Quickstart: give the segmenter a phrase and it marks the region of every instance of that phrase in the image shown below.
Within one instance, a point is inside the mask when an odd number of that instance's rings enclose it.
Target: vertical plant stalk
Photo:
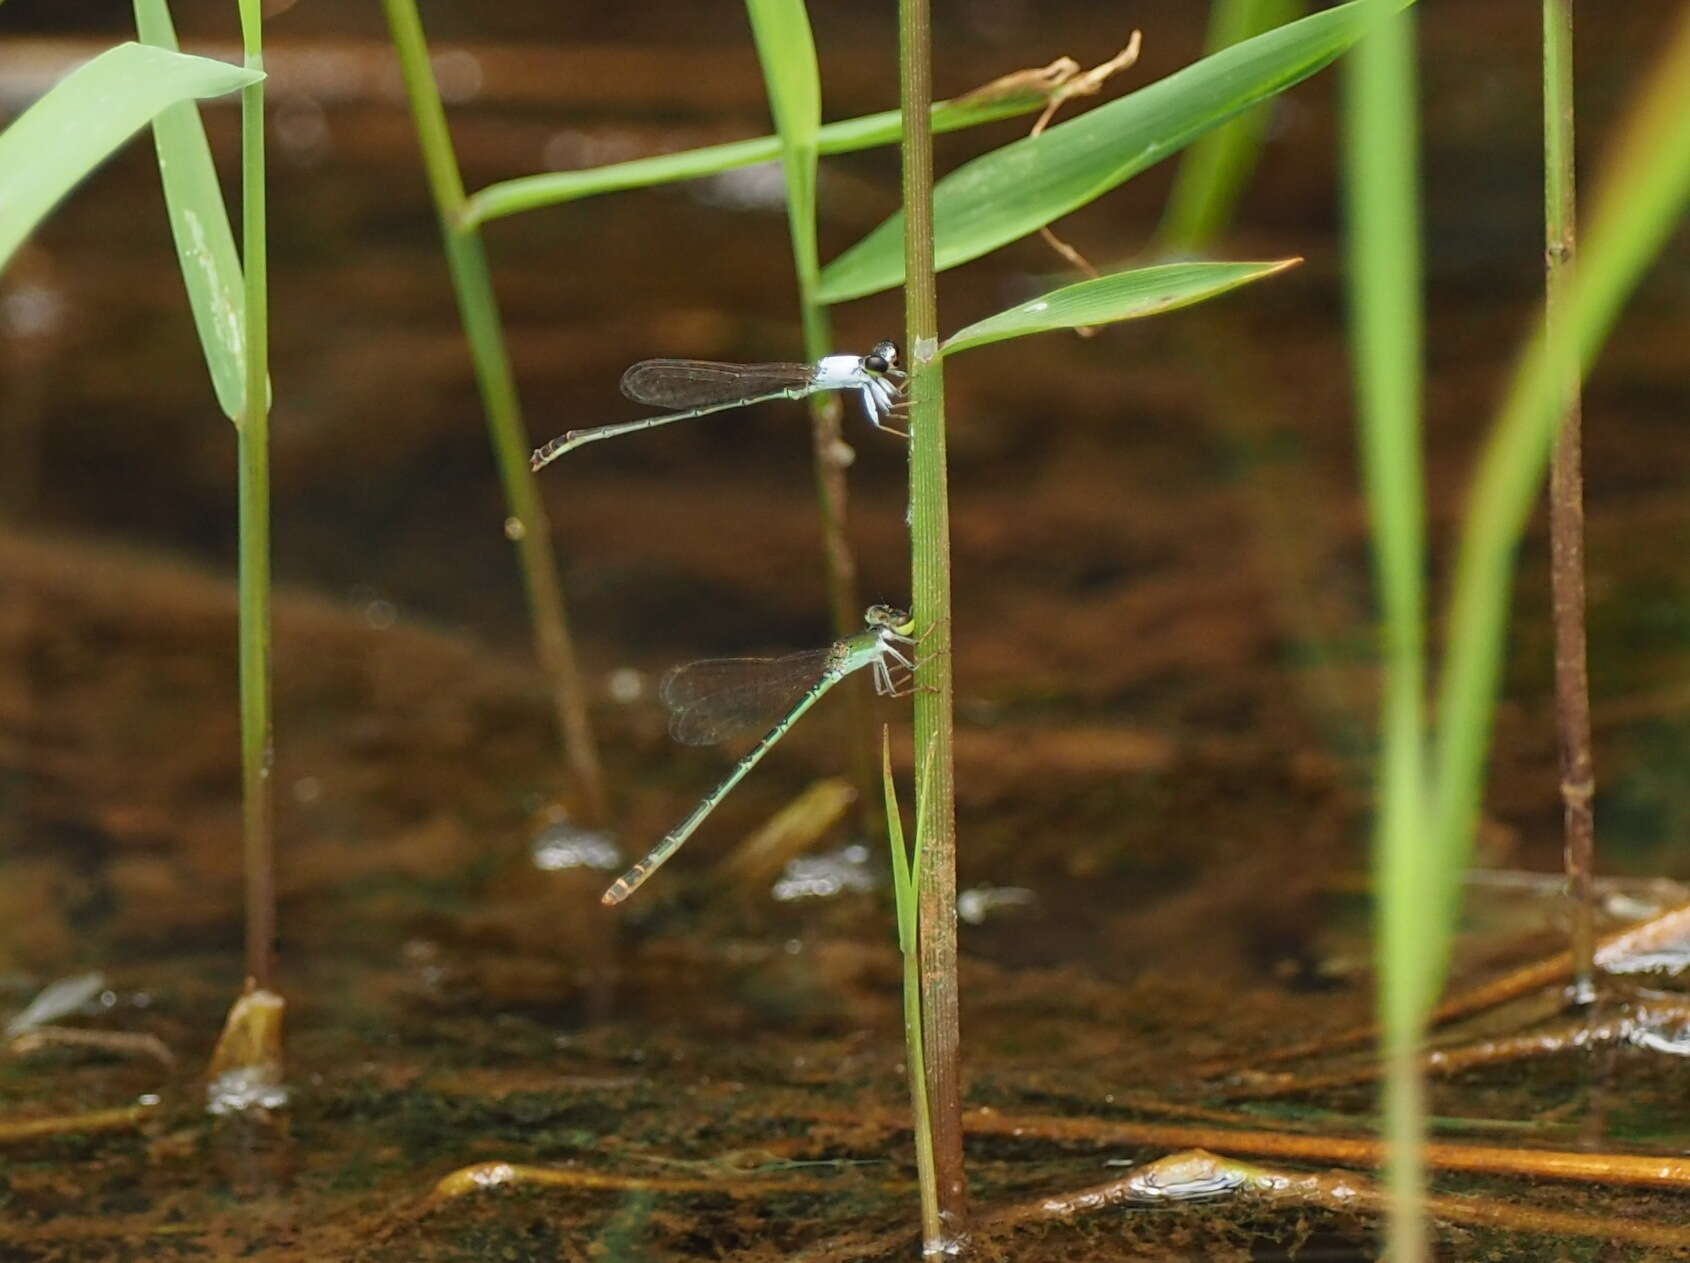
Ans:
[[[829,608],[835,636],[850,636],[861,624],[862,613],[855,558],[847,535],[848,495],[846,472],[850,458],[842,434],[843,407],[837,394],[829,392],[809,397],[814,470]],[[845,681],[847,702],[844,720],[848,727],[852,782],[858,789],[859,823],[876,829],[871,788],[874,779],[866,681],[854,679]],[[813,363],[831,353],[831,325],[824,307],[814,298],[818,271],[812,268],[807,279],[800,271],[800,291],[806,360]]]
[[[861,628],[862,612],[856,580],[856,564],[846,532],[848,501],[846,473],[850,458],[842,436],[843,407],[838,394],[827,392],[809,396],[814,462],[829,607],[835,634],[845,638]],[[817,300],[820,271],[816,224],[813,215],[805,219],[789,200],[789,227],[798,288],[806,360],[813,363],[833,353],[831,324],[826,307]],[[862,770],[869,779],[857,781],[867,803],[872,803],[872,764],[862,689],[853,687],[854,706],[853,723],[862,729],[863,740],[852,742],[866,758]]]
[[[1582,1004],[1596,999],[1594,959],[1594,786],[1586,634],[1586,599],[1580,374],[1575,345],[1563,336],[1565,286],[1576,248],[1572,0],[1543,0],[1544,137],[1546,214],[1546,332],[1551,352],[1563,372],[1563,417],[1551,464],[1550,500],[1551,572],[1555,642],[1556,703],[1559,734],[1565,861],[1571,909],[1572,996]]]
[[[821,104],[819,73],[807,8],[803,0],[746,1],[781,153],[791,251],[797,287],[806,360],[813,363],[832,353],[832,330],[827,310],[818,298],[820,268],[817,217],[817,192]],[[842,639],[855,633],[862,620],[854,560],[847,533],[848,501],[846,470],[852,456],[842,437],[843,408],[835,393],[818,393],[808,399],[825,583],[834,634]],[[853,679],[845,683],[853,780],[858,792],[859,819],[875,829],[875,778],[865,681]]]
[[[1433,771],[1436,819],[1429,835],[1445,879],[1436,899],[1441,930],[1424,945],[1425,966],[1434,982],[1447,968],[1449,932],[1460,904],[1459,879],[1470,855],[1482,801],[1483,779],[1502,669],[1515,556],[1543,482],[1563,411],[1565,358],[1551,350],[1547,325],[1527,345],[1484,443],[1469,493],[1445,615],[1446,645],[1437,703],[1438,724]],[[1690,205],[1690,8],[1683,7],[1662,40],[1663,51],[1635,93],[1603,169],[1581,237],[1578,265],[1567,284],[1556,338],[1573,349],[1581,374],[1588,372],[1631,293]]]
[[[451,278],[470,351],[509,514],[505,532],[516,546],[528,600],[536,655],[547,678],[570,772],[586,823],[600,825],[607,821],[609,803],[559,579],[550,526],[529,461],[531,448],[503,335],[484,244],[477,228],[462,225],[466,196],[415,0],[383,0],[441,229]]]
[[[1180,164],[1157,235],[1160,250],[1176,256],[1202,253],[1227,226],[1258,161],[1275,104],[1266,101],[1191,144]],[[1211,0],[1209,25],[1203,52],[1208,55],[1301,17],[1307,5],[1301,0]]]
[[[1383,631],[1384,684],[1381,708],[1375,831],[1379,1006],[1386,1072],[1384,1107],[1391,1203],[1387,1254],[1399,1263],[1426,1259],[1424,1082],[1420,1054],[1428,997],[1422,955],[1433,882],[1426,843],[1424,605],[1424,519],[1420,440],[1422,333],[1414,36],[1410,18],[1378,3],[1374,24],[1345,61],[1345,148],[1351,303],[1362,452]]]
[[[933,154],[930,128],[905,126],[902,137],[902,194],[905,213],[906,339],[910,360],[910,488],[913,612],[922,644],[914,706],[915,748],[923,753],[916,779],[929,788],[917,805],[921,845],[918,912],[921,1000],[938,1203],[945,1239],[925,1241],[926,1252],[947,1251],[967,1230],[966,1181],[963,1162],[956,918],[954,740],[950,558],[943,367],[939,354],[933,226]],[[900,0],[900,105],[904,119],[927,119],[931,109],[931,24],[928,0]]]
[[[270,509],[268,430],[267,231],[265,151],[265,86],[263,79],[242,89],[242,242],[246,347],[243,409],[238,423],[239,643],[245,892],[246,967],[250,985],[265,993],[273,990],[276,923],[272,787]],[[263,72],[262,19],[256,3],[242,5],[244,60],[247,69]]]
[[[856,563],[846,531],[848,517],[847,458],[842,432],[843,408],[836,393],[813,394],[808,401],[811,415],[814,464],[830,616],[836,637],[851,634],[861,626],[862,610],[857,581]],[[813,295],[804,295],[805,359],[813,363],[832,352],[829,322],[824,309],[814,305]],[[856,715],[865,718],[861,689],[853,689]],[[810,333],[813,324],[818,332]]]

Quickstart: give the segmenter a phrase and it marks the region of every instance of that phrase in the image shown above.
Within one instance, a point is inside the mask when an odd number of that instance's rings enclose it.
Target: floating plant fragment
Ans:
[[[32,1030],[58,1021],[77,1012],[95,998],[104,988],[104,976],[96,971],[57,980],[42,989],[26,1007],[7,1022],[3,1031],[8,1039],[14,1039]]]

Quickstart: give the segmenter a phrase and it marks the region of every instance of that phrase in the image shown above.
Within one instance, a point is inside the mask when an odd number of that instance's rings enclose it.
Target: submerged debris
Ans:
[[[26,1033],[76,1013],[97,996],[104,987],[104,977],[99,971],[58,979],[46,987],[22,1010],[6,1023],[4,1032],[7,1039],[14,1040]]]

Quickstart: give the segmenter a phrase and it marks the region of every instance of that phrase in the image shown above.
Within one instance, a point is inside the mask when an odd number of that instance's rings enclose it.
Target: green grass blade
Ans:
[[[1264,102],[1194,142],[1182,160],[1158,236],[1160,249],[1169,254],[1196,254],[1202,252],[1224,231],[1260,156],[1263,138],[1271,117],[1271,105]],[[1212,0],[1210,25],[1205,52],[1211,54],[1295,20],[1306,12],[1304,0]]]
[[[154,137],[172,232],[194,320],[219,405],[232,421],[240,415],[244,398],[245,329],[240,264],[228,215],[201,118],[193,102],[182,102],[165,108],[153,121]],[[166,0],[134,0],[137,29],[143,43],[172,51],[179,47]]]
[[[819,75],[812,33],[803,0],[745,0],[775,124],[780,139],[790,217],[796,237],[808,231],[809,249],[795,239],[793,252],[802,270],[806,256],[814,257],[815,191],[821,108]]]
[[[810,303],[819,269],[816,221],[816,188],[821,107],[819,73],[813,39],[804,0],[746,0],[773,118],[780,141],[793,258],[801,297],[810,326],[820,318],[820,308]],[[806,358],[818,358],[825,353],[807,345]]]
[[[915,890],[891,762],[889,727],[882,726],[882,774],[888,838],[890,843],[893,885],[900,951],[907,959],[915,954],[916,912]]]
[[[262,12],[263,6],[261,0],[236,0],[240,22],[244,50],[248,56],[262,56]]]
[[[1063,287],[972,324],[952,335],[941,346],[942,355],[1028,334],[1082,326],[1093,326],[1161,313],[1193,304],[1282,271],[1301,261],[1294,258],[1268,262],[1194,262],[1154,266],[1112,274]]]
[[[781,139],[772,135],[580,170],[543,173],[511,179],[487,187],[471,197],[463,215],[463,225],[471,226],[504,216],[604,194],[700,178],[781,158]],[[965,98],[935,104],[930,118],[935,134],[958,130],[1032,112],[1045,106],[1047,94],[1031,89],[1024,93],[974,102]],[[824,125],[817,135],[818,152],[825,156],[898,143],[902,128],[901,112],[892,110]]]
[[[227,94],[263,77],[223,62],[127,43],[106,51],[74,70],[0,133],[0,171],[5,173],[5,196],[0,198],[0,270],[25,238],[63,196],[131,136],[168,106],[184,101]]]
[[[1319,71],[1347,49],[1363,28],[1370,0],[1358,0],[1276,29],[1219,52],[1136,92],[971,161],[938,183],[934,200],[937,266],[942,270],[982,256],[1073,211],[1184,147],[1203,133]],[[904,281],[902,212],[893,216],[823,269],[821,298],[832,304],[889,289]],[[1413,0],[1389,0],[1403,7]]]
[[[888,836],[891,847],[899,945],[903,964],[903,1000],[908,1080],[910,1087],[920,1194],[925,1225],[939,1222],[932,1127],[923,1036],[917,897],[921,843],[921,807],[929,782],[925,775],[917,795],[917,841],[913,858],[907,852],[891,763],[889,728],[882,726],[882,769]]]
[[[806,361],[815,362],[833,352],[833,334],[827,308],[816,299],[820,267],[817,224],[817,175],[821,110],[821,89],[813,39],[804,0],[746,0],[781,149],[789,231]],[[853,634],[862,605],[855,580],[856,567],[847,531],[848,487],[840,457],[843,408],[837,394],[813,394],[808,403],[825,581],[833,628],[840,637]],[[855,685],[848,689],[851,769],[866,796],[873,776],[863,689]]]
[[[1425,782],[1424,525],[1421,420],[1423,365],[1417,114],[1413,14],[1395,15],[1381,3],[1378,27],[1361,40],[1344,67],[1345,158],[1352,338],[1360,435],[1382,635],[1383,682],[1375,786],[1376,954],[1380,979],[1377,1000],[1387,1074],[1383,1100],[1391,1206],[1389,1228],[1390,1257],[1411,1263],[1425,1259],[1424,1088],[1419,1058],[1426,1008],[1421,976],[1428,943],[1446,928],[1438,923],[1434,898],[1436,851],[1426,845],[1428,805]]]
[[[1443,924],[1452,924],[1458,903],[1458,881],[1470,855],[1502,661],[1514,555],[1539,494],[1560,419],[1565,389],[1566,344],[1574,349],[1582,373],[1587,373],[1630,293],[1690,206],[1690,10],[1682,10],[1665,52],[1624,123],[1618,147],[1607,164],[1561,307],[1555,344],[1546,339],[1541,319],[1485,445],[1463,527],[1447,617],[1448,641],[1438,703],[1439,728],[1434,760],[1436,795],[1433,841],[1440,851],[1439,870],[1450,878],[1437,893]],[[1427,989],[1437,986],[1448,960],[1445,954],[1426,953]]]

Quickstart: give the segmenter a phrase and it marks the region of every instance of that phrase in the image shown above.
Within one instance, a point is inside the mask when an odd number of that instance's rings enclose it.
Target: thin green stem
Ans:
[[[1384,687],[1381,708],[1375,835],[1378,909],[1379,1015],[1386,1045],[1385,1130],[1389,1144],[1388,1183],[1392,1195],[1388,1253],[1395,1263],[1417,1263],[1426,1253],[1423,1087],[1419,1053],[1427,1002],[1420,960],[1432,887],[1425,844],[1426,804],[1424,760],[1424,528],[1420,436],[1420,400],[1422,371],[1415,70],[1412,18],[1378,7],[1379,20],[1346,61],[1346,158],[1353,332],[1362,448],[1376,578],[1383,622]]]
[[[799,302],[806,360],[815,362],[833,352],[831,321],[818,297],[820,269],[817,216],[817,177],[820,136],[820,86],[813,41],[803,3],[747,3],[777,133],[785,178],[788,227]],[[857,631],[861,615],[854,558],[847,533],[848,501],[846,470],[851,455],[842,438],[842,409],[838,396],[830,392],[809,397],[813,465],[819,513],[824,577],[835,636],[846,637]],[[864,681],[846,682],[848,739],[862,822],[872,829],[879,815],[873,809],[875,776]]]
[[[1586,1002],[1595,999],[1593,873],[1595,854],[1593,805],[1594,789],[1587,654],[1580,376],[1575,349],[1559,335],[1564,324],[1565,289],[1576,249],[1572,0],[1543,0],[1543,39],[1547,336],[1562,370],[1564,413],[1551,464],[1550,515],[1556,690],[1564,827],[1565,866],[1571,903],[1572,995]]]
[[[258,989],[273,990],[276,922],[272,795],[270,508],[268,433],[268,360],[265,135],[265,82],[260,81],[242,89],[242,226],[246,351],[243,407],[238,426],[239,609],[241,725],[247,974]],[[263,72],[262,29],[256,3],[242,6],[246,68]]]
[[[1203,252],[1223,232],[1256,165],[1274,106],[1270,101],[1253,108],[1192,144],[1181,162],[1158,234],[1160,250],[1170,254],[1187,255]],[[1306,7],[1302,0],[1212,0],[1209,27],[1205,42],[1205,56],[1301,17]]]
[[[514,374],[507,352],[484,244],[476,227],[464,225],[465,192],[415,0],[383,0],[401,68],[440,225],[450,273],[470,351],[508,510],[506,534],[515,543],[529,603],[536,655],[547,678],[567,760],[586,822],[603,824],[608,812],[604,780],[574,649],[552,543],[551,529],[529,461],[531,444],[522,418]]]
[[[905,212],[906,340],[910,363],[910,492],[914,618],[924,646],[914,705],[915,745],[923,753],[917,779],[930,788],[918,804],[920,981],[937,1200],[945,1238],[926,1240],[928,1250],[942,1250],[961,1240],[967,1229],[967,1195],[962,1146],[960,1048],[957,971],[951,587],[943,365],[939,353],[933,225],[933,146],[929,130],[909,127],[902,137],[903,203]],[[931,108],[931,25],[928,0],[900,0],[900,105],[905,117],[925,117]]]
[[[1568,283],[1552,349],[1546,328],[1529,345],[1488,435],[1469,498],[1446,615],[1447,648],[1438,697],[1439,730],[1435,753],[1436,819],[1429,836],[1443,854],[1438,866],[1449,882],[1436,894],[1440,917],[1449,924],[1459,903],[1458,880],[1471,848],[1482,795],[1483,774],[1495,707],[1513,577],[1512,560],[1541,486],[1561,416],[1568,354],[1586,373],[1648,263],[1659,252],[1690,201],[1690,11],[1682,10],[1658,63],[1638,93],[1605,169],[1582,240],[1578,267]],[[1423,951],[1430,978],[1440,977],[1447,961],[1447,929]]]
[[[842,434],[842,405],[838,394],[830,392],[810,396],[812,451],[828,601],[835,635],[848,635],[860,625],[861,606],[856,563],[848,533],[848,488],[846,472],[850,455]],[[872,808],[873,761],[866,681],[853,679],[845,683],[847,699],[844,721],[847,725],[852,777],[859,790],[860,822],[871,830],[877,818]],[[826,309],[815,298],[818,270],[799,271],[806,360],[814,362],[831,353],[831,324]]]

